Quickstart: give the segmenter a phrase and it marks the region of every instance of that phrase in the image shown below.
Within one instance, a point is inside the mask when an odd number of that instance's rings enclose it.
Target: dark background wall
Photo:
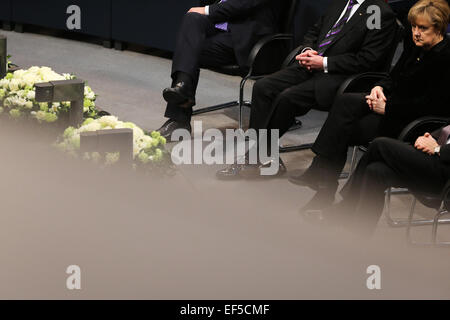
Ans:
[[[0,21],[4,21],[8,22],[11,21],[11,0],[0,0]]]
[[[182,17],[192,6],[198,6],[199,0],[124,0],[112,0],[112,38],[116,40],[134,43],[165,50],[173,50],[175,43],[175,39],[180,23]]]
[[[199,0],[0,0],[0,21],[39,26],[59,30],[68,31],[66,24],[69,14],[66,13],[67,7],[73,4],[81,7],[81,30],[73,30],[73,32],[96,36],[106,40],[113,40],[138,44],[153,48],[170,51],[174,49],[175,41],[182,16],[190,7],[199,5]],[[300,0],[294,23],[295,44],[299,44],[307,30],[325,11],[332,0]],[[390,0],[390,4],[399,14],[402,19],[416,0]]]
[[[45,27],[63,30],[67,30],[66,22],[68,17],[67,8],[71,5],[78,5],[81,9],[81,30],[73,30],[73,32],[77,32],[105,38],[111,38],[111,0],[56,0],[12,0],[12,21],[25,24],[30,24]]]

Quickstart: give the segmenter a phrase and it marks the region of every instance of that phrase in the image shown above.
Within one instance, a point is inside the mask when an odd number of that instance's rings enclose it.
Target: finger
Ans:
[[[423,135],[428,138],[430,135],[431,134],[427,132]]]

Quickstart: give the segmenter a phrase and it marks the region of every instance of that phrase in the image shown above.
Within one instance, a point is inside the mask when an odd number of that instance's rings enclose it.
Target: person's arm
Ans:
[[[394,83],[394,79],[398,78],[400,74],[405,67],[405,64],[407,60],[412,53],[414,45],[412,38],[411,32],[405,32],[403,39],[403,51],[400,58],[397,62],[392,70],[390,71],[389,76],[377,82],[374,86],[379,86],[383,88],[386,95],[391,95]]]
[[[404,95],[400,96],[395,94],[395,91],[392,96],[388,97],[386,105],[386,116],[396,118],[409,117],[407,118],[413,119],[421,117],[425,115],[441,116],[448,117],[450,113],[448,110],[448,101],[450,101],[450,93],[448,87],[448,82],[444,81],[450,72],[450,63],[446,65],[438,61],[435,72],[423,80],[423,90],[419,92],[411,92],[406,96]]]
[[[217,1],[215,0],[200,0],[200,6],[208,6],[213,4]]]
[[[309,28],[304,37],[303,44],[304,49],[311,49],[316,47],[318,38],[319,35],[323,25],[324,16],[321,16],[318,20],[313,26]]]
[[[360,47],[360,50],[356,53],[347,53],[335,56],[328,57],[328,73],[347,74],[356,74],[372,70],[377,67],[381,67],[380,63],[384,61],[395,34],[392,30],[396,30],[396,24],[395,15],[389,11],[382,15],[381,28],[367,31],[367,33],[363,42]]]
[[[440,151],[439,156],[442,162],[446,163],[450,163],[450,144],[447,144],[440,147]]]
[[[277,0],[227,0],[226,2],[210,4],[209,9],[209,15],[210,19],[214,22],[221,22],[228,21],[232,20],[236,18],[245,16],[251,12],[251,11],[268,3],[271,1],[279,1]]]

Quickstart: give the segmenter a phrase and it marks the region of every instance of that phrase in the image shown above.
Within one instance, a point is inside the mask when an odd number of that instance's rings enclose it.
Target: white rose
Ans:
[[[34,100],[35,98],[35,91],[29,91],[27,95],[27,98],[30,100]]]
[[[114,128],[118,122],[118,118],[114,116],[104,116],[98,119],[99,123],[103,126],[109,126]]]
[[[5,89],[9,89],[9,83],[10,81],[6,79],[2,79],[1,81],[0,79],[0,86]]]
[[[134,140],[137,140],[143,137],[144,135],[144,131],[140,128],[136,126],[131,130],[133,130],[133,134]]]
[[[32,109],[33,108],[33,104],[32,101],[28,101],[26,102],[24,107],[27,109]]]
[[[9,83],[9,89],[12,91],[18,91],[19,89],[20,81],[17,79],[12,79]]]

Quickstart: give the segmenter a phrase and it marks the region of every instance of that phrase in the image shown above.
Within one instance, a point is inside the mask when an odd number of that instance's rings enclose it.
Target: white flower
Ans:
[[[24,70],[18,70],[13,73],[13,78],[19,79],[23,77],[23,75],[27,72]]]
[[[134,127],[133,130],[133,136],[135,141],[137,141],[145,135],[143,130],[142,129],[138,127]]]
[[[9,89],[9,83],[10,81],[6,79],[1,79],[0,82],[0,87],[4,88],[5,89]]]
[[[27,95],[27,99],[32,100],[36,99],[35,98],[35,91],[31,90],[32,91],[29,91]]]
[[[19,90],[20,80],[16,79],[12,79],[9,83],[9,89],[12,91],[17,91]]]
[[[98,120],[100,124],[104,127],[109,126],[113,128],[118,124],[118,118],[114,116],[104,116],[98,119]]]
[[[102,127],[102,126],[99,122],[95,121],[92,122],[79,128],[79,132],[88,132],[100,130]]]
[[[27,109],[31,109],[33,108],[33,104],[32,101],[26,101],[24,107]]]

